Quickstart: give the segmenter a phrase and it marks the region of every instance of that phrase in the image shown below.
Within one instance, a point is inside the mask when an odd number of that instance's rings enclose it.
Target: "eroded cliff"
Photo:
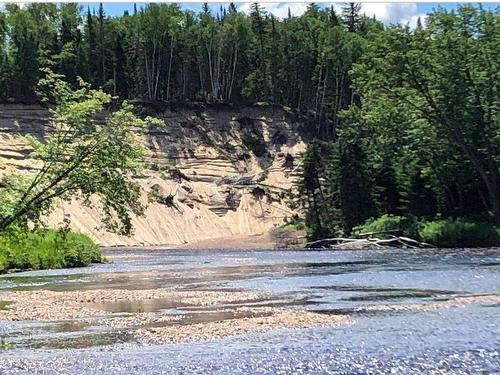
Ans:
[[[147,153],[144,174],[136,177],[143,190],[142,200],[147,207],[143,216],[133,217],[134,233],[129,237],[107,232],[101,223],[99,205],[97,200],[89,207],[77,201],[59,203],[57,208],[45,219],[50,226],[59,226],[65,217],[69,218],[73,229],[90,234],[99,244],[108,246],[125,245],[178,245],[212,239],[239,236],[264,235],[294,213],[287,205],[286,193],[290,191],[305,144],[300,135],[299,126],[283,109],[266,106],[232,108],[224,107],[197,106],[192,108],[168,108],[156,109],[154,114],[165,121],[165,128],[152,127],[142,136]],[[49,113],[43,107],[6,104],[0,106],[0,176],[13,170],[30,172],[36,165],[28,156],[31,150],[22,137],[30,133],[41,139],[50,129]]]

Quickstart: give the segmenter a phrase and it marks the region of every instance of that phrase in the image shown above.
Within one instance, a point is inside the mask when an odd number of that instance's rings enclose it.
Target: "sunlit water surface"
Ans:
[[[237,306],[284,306],[330,314],[349,314],[354,322],[339,327],[296,330],[279,330],[267,333],[249,334],[202,342],[142,347],[133,344],[133,335],[125,331],[103,331],[79,322],[55,322],[48,324],[21,322],[1,322],[0,333],[11,345],[10,349],[0,351],[0,373],[143,373],[218,373],[223,374],[246,373],[309,373],[314,374],[337,373],[355,374],[388,373],[405,373],[481,374],[500,373],[500,305],[493,303],[477,303],[458,308],[421,311],[411,308],[396,312],[378,310],[372,306],[441,302],[453,297],[500,293],[500,249],[472,250],[395,251],[391,250],[356,251],[168,250],[149,250],[115,249],[106,251],[112,263],[77,269],[28,272],[0,277],[0,290],[50,289],[60,291],[110,288],[123,289],[147,289],[165,287],[179,287],[186,290],[246,290],[272,293],[270,297],[257,301],[241,301]],[[178,325],[235,318],[226,305],[204,308],[182,305],[171,299],[109,303],[94,307],[117,314],[158,311],[187,316]]]

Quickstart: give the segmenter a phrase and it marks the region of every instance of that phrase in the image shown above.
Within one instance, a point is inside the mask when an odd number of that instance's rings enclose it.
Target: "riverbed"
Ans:
[[[0,336],[4,343],[0,353],[0,373],[101,373],[112,374],[137,373],[268,374],[309,373],[313,374],[342,373],[488,374],[500,372],[500,249],[316,251],[246,250],[226,250],[111,249],[104,251],[110,263],[75,269],[25,272],[0,277]]]

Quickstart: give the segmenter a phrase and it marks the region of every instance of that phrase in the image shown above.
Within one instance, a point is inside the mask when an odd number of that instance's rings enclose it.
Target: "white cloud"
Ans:
[[[277,17],[282,19],[288,17],[288,9],[290,9],[290,13],[294,16],[299,16],[303,14],[307,9],[308,3],[259,3],[259,5],[269,13]],[[248,14],[250,10],[252,3],[243,3],[238,6],[238,10],[242,11]]]
[[[379,20],[385,24],[397,23],[408,24],[412,27],[415,27],[419,15],[424,24],[426,14],[417,14],[417,7],[416,3],[391,3],[362,3],[362,12],[370,17],[374,16]],[[306,11],[308,3],[297,3],[281,2],[279,3],[259,3],[267,12],[274,15],[279,18],[284,18],[288,16],[288,8],[293,16],[300,16]],[[340,3],[316,3],[322,7],[330,7],[332,4],[339,15],[344,4]],[[248,14],[250,10],[252,3],[239,3],[238,9]]]
[[[417,15],[413,15],[409,20],[404,20],[401,22],[405,24],[408,23],[410,27],[410,28],[414,29],[416,27],[418,18],[420,17],[422,25],[425,26],[428,15],[426,14],[415,14]]]
[[[409,22],[416,13],[417,9],[417,5],[414,3],[362,3],[362,12],[370,17],[374,16],[385,24],[398,23],[405,23]]]

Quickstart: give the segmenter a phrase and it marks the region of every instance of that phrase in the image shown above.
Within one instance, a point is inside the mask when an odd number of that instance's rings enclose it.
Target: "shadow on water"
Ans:
[[[345,297],[339,298],[340,301],[350,301],[354,302],[373,301],[382,301],[406,299],[419,298],[429,298],[447,300],[447,296],[463,294],[455,291],[442,290],[426,289],[404,288],[386,288],[365,286],[335,285],[323,286],[311,287],[311,289],[317,289],[330,291],[349,292],[361,292],[366,293]]]
[[[87,334],[70,336],[71,337],[63,336],[51,337],[35,340],[27,340],[21,347],[32,349],[81,349],[93,347],[135,342],[135,338],[132,333],[119,331],[117,332],[99,332]]]
[[[330,285],[326,286],[314,286],[309,288],[316,289],[338,291],[368,292],[393,292],[414,293],[412,292],[418,293],[422,292],[426,293],[443,294],[456,294],[456,291],[442,290],[428,289],[406,288],[383,287],[369,286],[345,285]]]
[[[276,308],[288,306],[299,306],[318,305],[322,302],[313,301],[314,296],[299,298],[293,295],[287,294],[283,295],[265,298],[239,300],[215,304],[207,306],[184,303],[180,299],[168,298],[150,299],[123,301],[108,301],[100,303],[90,303],[86,305],[87,307],[113,313],[127,313],[131,314],[138,313],[145,313],[164,312],[170,310],[181,311],[186,310],[193,311],[210,312],[228,308],[234,309],[237,308]]]
[[[149,313],[171,308],[177,308],[183,305],[179,300],[173,299],[144,299],[146,300],[126,301],[110,301],[99,303],[91,303],[87,305],[88,307],[108,312],[117,313]]]
[[[62,333],[79,332],[84,330],[92,326],[90,323],[82,321],[62,321],[60,322],[55,322],[50,324],[46,324],[41,327],[44,331],[56,333]]]
[[[383,265],[384,261],[372,260],[368,261],[362,260],[357,261],[333,262],[307,262],[254,265],[204,267],[203,264],[196,268],[190,268],[171,270],[158,269],[152,270],[140,270],[131,272],[99,273],[37,276],[19,275],[0,278],[0,289],[15,290],[33,290],[40,289],[56,291],[68,291],[102,289],[125,289],[132,290],[162,288],[174,286],[179,287],[200,286],[233,281],[271,277],[278,275],[289,277],[303,276],[316,277],[326,275],[338,275],[363,272],[371,268]]]
[[[405,292],[379,293],[372,294],[358,295],[347,297],[342,298],[339,300],[346,301],[382,301],[397,300],[415,298],[430,298],[442,296],[442,294],[435,293],[423,291],[409,291]]]

